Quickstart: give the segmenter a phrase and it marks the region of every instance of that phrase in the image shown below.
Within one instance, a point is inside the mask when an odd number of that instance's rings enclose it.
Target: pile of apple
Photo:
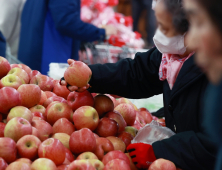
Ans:
[[[23,64],[11,64],[4,58],[0,56],[0,170],[41,170],[45,169],[50,170],[77,170],[106,170],[110,169],[121,170],[133,170],[137,169],[132,162],[128,153],[126,153],[126,148],[137,133],[137,131],[145,125],[155,119],[147,109],[143,108],[139,109],[126,98],[115,99],[112,95],[92,94],[87,91],[81,92],[70,92],[66,86],[61,86],[59,81],[42,74],[38,71],[32,70],[27,66]],[[83,82],[84,78],[80,77],[78,82]],[[88,84],[89,78],[86,82]]]

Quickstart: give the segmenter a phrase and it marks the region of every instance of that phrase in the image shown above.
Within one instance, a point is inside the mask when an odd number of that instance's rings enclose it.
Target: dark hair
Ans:
[[[166,7],[167,10],[172,14],[172,18],[173,24],[175,28],[178,33],[183,34],[188,31],[189,27],[189,22],[184,9],[183,8],[182,0],[164,0]]]

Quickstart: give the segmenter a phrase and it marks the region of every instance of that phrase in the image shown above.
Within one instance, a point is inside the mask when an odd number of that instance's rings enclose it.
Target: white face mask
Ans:
[[[185,53],[186,49],[185,45],[184,44],[184,39],[185,33],[184,35],[180,35],[172,37],[168,37],[163,34],[158,28],[153,38],[154,43],[159,51],[162,53],[171,54],[177,54],[181,55]]]
[[[154,10],[155,7],[157,3],[157,0],[153,0],[152,3],[152,9]]]

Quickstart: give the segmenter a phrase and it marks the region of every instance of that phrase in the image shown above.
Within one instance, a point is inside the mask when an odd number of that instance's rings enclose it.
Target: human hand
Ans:
[[[106,36],[115,35],[117,34],[117,30],[116,27],[115,27],[112,25],[107,25],[103,26],[104,30],[105,28]]]

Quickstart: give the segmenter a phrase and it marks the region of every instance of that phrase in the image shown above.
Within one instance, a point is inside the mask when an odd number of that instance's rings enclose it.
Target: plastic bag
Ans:
[[[152,143],[168,138],[174,135],[175,133],[170,129],[166,127],[162,127],[159,123],[153,120],[150,124],[148,124],[142,128],[140,129],[135,137],[131,142],[132,143],[144,143],[152,145]]]
[[[59,80],[63,77],[66,70],[69,66],[67,63],[50,63],[49,65],[49,69],[48,76],[56,80]]]

